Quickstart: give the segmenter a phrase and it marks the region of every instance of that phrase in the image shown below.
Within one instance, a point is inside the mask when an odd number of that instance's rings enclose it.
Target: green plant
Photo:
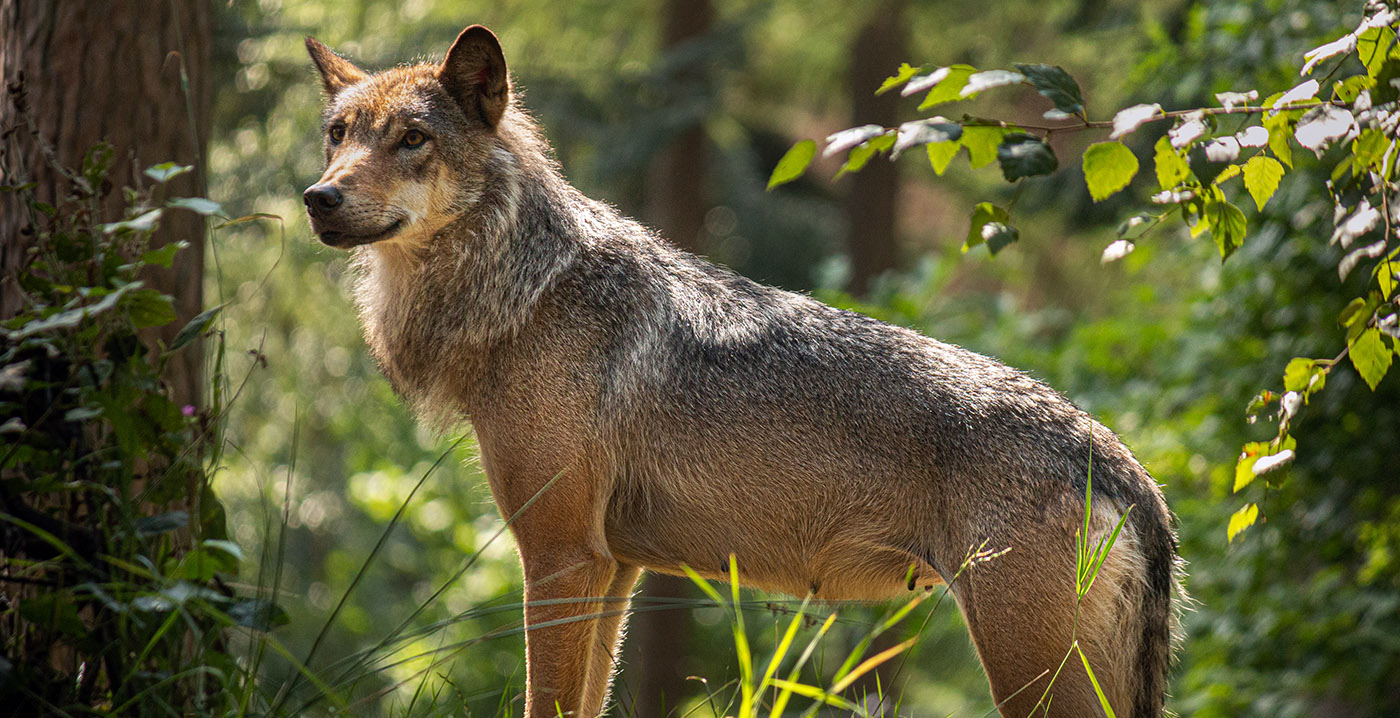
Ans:
[[[219,204],[200,197],[165,197],[166,182],[191,168],[167,163],[146,169],[150,184],[120,189],[124,206],[114,218],[104,208],[113,149],[99,144],[76,169],[54,166],[66,180],[67,193],[56,205],[35,200],[33,182],[0,187],[23,197],[29,210],[23,266],[15,281],[21,300],[19,313],[0,322],[4,342],[0,357],[0,516],[0,585],[5,642],[0,663],[0,702],[24,715],[147,715],[238,714],[248,710],[256,662],[240,661],[231,628],[257,635],[286,620],[273,600],[233,587],[243,551],[226,536],[222,508],[209,489],[208,474],[218,461],[227,393],[223,387],[223,356],[214,327],[218,306],[191,319],[168,346],[151,339],[151,329],[176,321],[172,298],[144,285],[146,267],[168,267],[184,242],[152,247],[149,240],[167,211],[192,211],[207,216],[220,214]],[[197,338],[213,336],[213,386],[205,406],[176,402],[164,377],[172,356],[195,349]]]
[[[1356,290],[1345,281],[1360,268],[1369,278],[1338,314],[1346,345],[1332,358],[1294,357],[1283,372],[1283,390],[1263,389],[1247,407],[1249,421],[1271,410],[1278,423],[1273,439],[1246,443],[1236,464],[1233,491],[1242,492],[1261,476],[1266,487],[1278,485],[1297,448],[1290,430],[1309,401],[1326,386],[1326,376],[1346,358],[1373,391],[1386,374],[1400,348],[1396,288],[1400,281],[1400,247],[1394,227],[1400,212],[1398,124],[1400,120],[1400,13],[1395,2],[1367,1],[1362,21],[1350,33],[1307,52],[1300,74],[1306,77],[1330,63],[1326,74],[1264,98],[1258,90],[1216,93],[1219,106],[1165,111],[1160,103],[1143,103],[1117,111],[1111,120],[1091,120],[1078,83],[1059,66],[1017,63],[1014,69],[979,70],[964,64],[925,69],[905,64],[877,90],[877,95],[900,87],[904,96],[924,94],[920,112],[1006,86],[1030,86],[1054,105],[1043,116],[1053,124],[1037,125],[966,115],[955,121],[938,115],[889,128],[866,124],[827,136],[824,156],[848,153],[838,175],[862,169],[873,157],[923,147],[933,171],[941,176],[964,147],[973,169],[996,163],[1016,191],[1005,206],[985,201],[974,206],[963,252],[985,244],[992,255],[1020,239],[1011,217],[1026,179],[1053,174],[1061,165],[1049,141],[1056,135],[1108,131],[1108,138],[1083,150],[1081,169],[1088,192],[1096,203],[1130,187],[1141,169],[1135,150],[1122,142],[1147,125],[1170,120],[1173,127],[1152,146],[1157,191],[1150,200],[1161,209],[1135,213],[1120,224],[1117,238],[1102,251],[1103,262],[1120,260],[1170,217],[1182,220],[1193,238],[1209,231],[1223,262],[1244,244],[1250,224],[1244,211],[1230,201],[1230,179],[1241,178],[1244,190],[1260,212],[1303,156],[1295,147],[1308,150],[1331,167],[1326,190],[1334,205],[1335,228],[1327,242],[1342,249],[1336,265],[1343,293]],[[769,190],[801,176],[816,156],[816,143],[807,139],[794,145],[776,166],[769,180]],[[1259,520],[1259,504],[1249,501],[1231,516],[1226,530],[1229,540]]]

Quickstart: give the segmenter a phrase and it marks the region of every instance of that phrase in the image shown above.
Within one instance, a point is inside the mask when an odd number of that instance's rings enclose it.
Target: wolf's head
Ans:
[[[400,67],[370,75],[311,37],[305,44],[321,76],[329,100],[322,125],[326,168],[320,179],[303,193],[313,229],[327,245],[344,248],[384,241],[427,242],[433,234],[468,209],[481,194],[490,155],[498,145],[496,133],[511,100],[506,63],[497,37],[487,28],[477,25],[463,30],[441,64],[422,64]]]

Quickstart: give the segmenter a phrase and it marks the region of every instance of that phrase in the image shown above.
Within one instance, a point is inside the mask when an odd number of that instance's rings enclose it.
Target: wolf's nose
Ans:
[[[343,197],[340,191],[333,184],[317,184],[310,187],[304,192],[303,199],[306,206],[314,212],[326,212],[332,210],[343,202]]]

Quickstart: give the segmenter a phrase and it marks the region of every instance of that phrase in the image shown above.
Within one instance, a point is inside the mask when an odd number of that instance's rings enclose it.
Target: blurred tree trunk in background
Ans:
[[[897,202],[899,179],[896,164],[883,157],[871,162],[860,172],[848,176],[851,183],[845,199],[849,224],[848,245],[852,260],[851,291],[856,297],[867,294],[875,278],[897,266]],[[894,74],[901,63],[909,61],[904,32],[904,0],[887,0],[879,5],[854,40],[849,68],[850,94],[853,108],[852,125],[876,124],[888,127],[898,125],[899,92],[889,92],[877,97],[874,93],[884,79]],[[899,701],[896,670],[901,661],[897,658],[882,664],[855,682],[852,695],[863,698],[865,707],[874,715],[892,714]],[[901,637],[898,627],[879,635],[866,652],[867,657],[897,645]],[[877,695],[880,690],[886,695],[882,701]]]
[[[635,607],[644,609],[632,617],[625,653],[627,669],[613,697],[627,715],[663,718],[678,707],[680,700],[689,693],[685,661],[691,650],[691,613],[683,608],[648,611],[648,598],[690,597],[695,590],[688,579],[649,573],[644,579]],[[650,170],[646,201],[647,219],[669,240],[686,251],[702,252],[701,239],[709,202],[706,189],[710,150],[703,126],[697,125],[684,129],[671,146],[656,157]],[[710,0],[666,0],[662,13],[663,54],[710,31],[715,18]],[[699,83],[703,78],[685,78]]]
[[[700,253],[707,249],[701,246],[704,228],[704,216],[709,207],[706,188],[710,150],[703,126],[697,123],[684,129],[669,147],[655,158],[649,172],[646,205],[649,222],[661,230],[664,237],[685,250]],[[713,25],[714,13],[710,0],[665,0],[662,21],[663,53],[671,51],[688,41],[706,35]],[[698,64],[682,70],[675,84],[680,85],[703,83],[702,67]]]
[[[851,254],[852,270],[850,291],[857,296],[866,294],[873,279],[896,266],[896,204],[899,185],[897,168],[894,163],[882,158],[871,162],[860,172],[848,176],[849,190],[845,200],[849,225],[848,247]],[[908,61],[904,32],[904,0],[888,0],[879,6],[855,39],[849,67],[850,94],[852,99],[852,125],[877,124],[888,127],[897,125],[900,94],[893,91],[877,97],[873,94],[884,79],[894,74],[900,63]]]
[[[208,134],[209,89],[207,79],[211,42],[210,5],[199,0],[140,2],[136,0],[45,2],[0,1],[0,71],[7,95],[0,99],[0,165],[5,168],[4,184],[34,180],[39,200],[54,204],[69,191],[66,179],[55,170],[28,135],[13,92],[20,93],[41,142],[53,150],[55,160],[64,167],[80,167],[89,148],[103,140],[116,149],[105,209],[111,217],[124,205],[121,187],[151,183],[141,173],[146,167],[168,161],[196,168],[166,185],[169,196],[197,196],[205,193],[204,150]],[[146,278],[149,285],[175,297],[178,320],[160,329],[159,337],[168,342],[203,306],[204,219],[190,211],[167,212],[151,242],[156,246],[184,239],[191,247],[178,253],[171,270],[156,268]],[[19,204],[12,193],[0,194],[0,318],[16,314],[19,297],[13,282],[24,266],[30,210]],[[203,365],[202,352],[186,350],[173,359],[166,376],[174,388],[177,402],[201,403]]]

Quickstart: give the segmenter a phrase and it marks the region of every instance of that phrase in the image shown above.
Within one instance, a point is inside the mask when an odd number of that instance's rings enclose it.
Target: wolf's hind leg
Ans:
[[[1077,718],[1104,715],[1078,652],[1070,653],[1076,639],[1117,716],[1131,716],[1131,686],[1135,684],[1133,659],[1139,637],[1133,630],[1132,602],[1124,592],[1130,587],[1127,570],[1131,568],[1137,547],[1122,541],[1113,549],[1083,603],[1075,610],[1075,571],[1073,538],[1047,528],[1019,532],[1009,551],[970,566],[953,583],[953,592],[962,611],[990,683],[993,698],[1005,718],[1026,718],[1032,714],[1052,718]]]

